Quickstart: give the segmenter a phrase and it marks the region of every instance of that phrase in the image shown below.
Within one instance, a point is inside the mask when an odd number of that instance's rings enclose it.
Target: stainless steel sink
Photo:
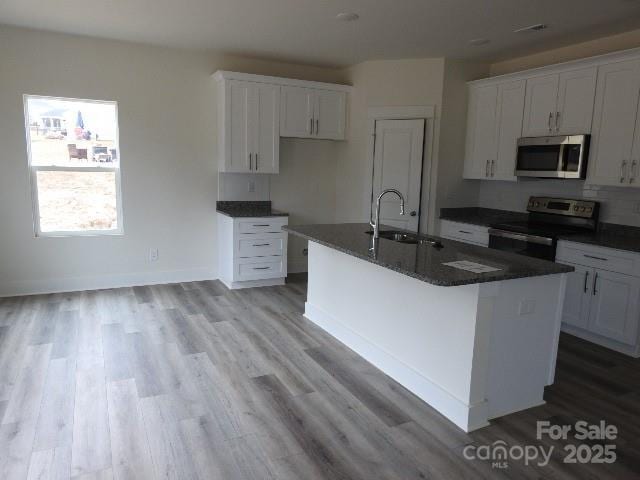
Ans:
[[[405,232],[400,231],[388,230],[384,230],[379,232],[379,237],[382,238],[402,243],[410,243],[415,244],[419,243],[419,237]],[[375,233],[372,231],[365,232],[370,235],[372,235]]]
[[[426,238],[422,238],[417,235],[401,231],[391,230],[384,230],[379,232],[379,237],[382,238],[400,243],[409,244],[421,244],[430,245],[439,248],[443,245],[438,241]],[[370,235],[374,235],[372,230],[364,232]]]

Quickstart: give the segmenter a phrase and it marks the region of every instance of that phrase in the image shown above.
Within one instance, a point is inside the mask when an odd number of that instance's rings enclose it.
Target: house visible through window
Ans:
[[[122,233],[122,214],[120,188],[120,160],[118,138],[117,102],[44,97],[25,95],[25,112],[28,150],[32,189],[35,231],[37,236],[56,235],[82,235]]]

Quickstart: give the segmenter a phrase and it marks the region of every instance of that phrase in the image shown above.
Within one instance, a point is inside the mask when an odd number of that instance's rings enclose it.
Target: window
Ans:
[[[44,97],[25,95],[25,116],[29,166],[31,177],[35,232],[37,236],[122,234],[122,211],[120,185],[120,156],[118,138],[117,102]]]

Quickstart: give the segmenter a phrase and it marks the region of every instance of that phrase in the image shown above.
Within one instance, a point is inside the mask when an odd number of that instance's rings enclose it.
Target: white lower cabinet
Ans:
[[[219,278],[228,288],[233,289],[284,284],[287,273],[287,233],[282,231],[282,227],[288,224],[288,217],[274,217],[232,218],[222,214],[218,214],[219,246]]]
[[[601,345],[640,358],[640,347],[638,335],[638,328],[640,321],[640,274],[635,267],[629,272],[622,273],[614,270],[621,258],[628,257],[627,265],[637,264],[640,255],[628,252],[566,242],[560,242],[556,261],[573,266],[576,270],[568,276],[563,312],[563,330],[567,332]],[[582,264],[572,263],[581,257]]]
[[[475,225],[447,220],[441,220],[440,225],[440,237],[486,247],[488,247],[489,241],[488,227]]]

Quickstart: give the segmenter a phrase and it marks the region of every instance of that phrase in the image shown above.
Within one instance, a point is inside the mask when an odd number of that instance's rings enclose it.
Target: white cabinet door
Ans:
[[[346,93],[342,92],[325,90],[316,90],[315,94],[314,109],[314,137],[322,139],[339,140],[344,140],[345,134]]]
[[[226,99],[225,139],[226,147],[224,165],[224,171],[229,172],[250,172],[250,156],[252,145],[252,140],[250,132],[251,114],[252,82],[230,81],[225,91]]]
[[[555,135],[587,134],[591,133],[597,73],[597,67],[590,68],[560,73],[557,106],[556,113],[554,119]]]
[[[517,148],[517,141],[522,135],[522,125],[526,82],[523,80],[501,84],[498,89],[497,152],[495,165],[491,165],[491,178],[498,180],[507,180],[516,181],[515,170]]]
[[[624,185],[629,177],[629,168],[637,114],[640,83],[640,60],[610,64],[599,67],[593,123],[587,183],[597,185]]]
[[[541,77],[535,77],[527,80],[523,127],[523,136],[526,137],[551,135],[554,133],[554,126],[559,79],[558,73]]]
[[[595,276],[593,268],[577,265],[567,264],[574,267],[575,271],[568,274],[563,311],[562,322],[577,327],[585,329],[588,327],[589,319],[589,309],[592,297],[592,284]]]
[[[280,135],[284,137],[310,138],[314,137],[315,125],[314,121],[315,93],[314,89],[297,87],[283,86],[281,90],[281,106],[280,129]]]
[[[482,179],[489,178],[491,173],[491,161],[496,161],[497,137],[497,110],[498,88],[497,84],[479,87],[471,87],[469,94],[469,103],[465,160],[463,177],[467,179]]]
[[[252,133],[253,137],[253,163],[252,167],[254,173],[279,173],[279,142],[280,136],[279,132],[280,120],[280,87],[275,85],[256,83],[253,89],[251,108],[253,123]]]
[[[638,323],[640,319],[639,301],[640,297],[640,278],[602,270],[595,270],[593,290],[594,293],[590,310],[589,321],[589,330],[605,337],[630,345],[634,345],[637,339]]]

